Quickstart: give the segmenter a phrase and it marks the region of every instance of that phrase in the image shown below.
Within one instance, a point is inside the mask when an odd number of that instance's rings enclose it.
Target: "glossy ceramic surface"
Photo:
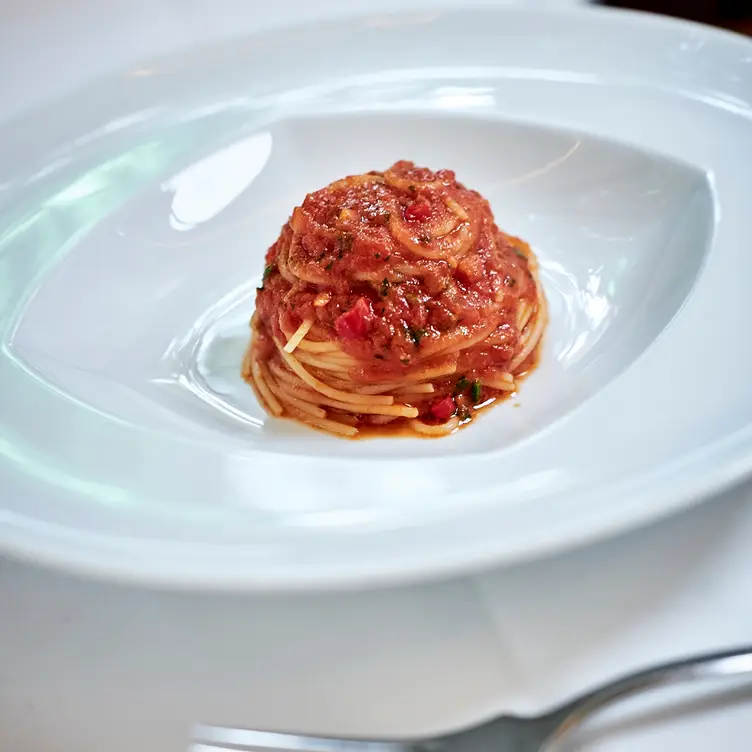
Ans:
[[[0,546],[40,560],[96,573],[175,584],[226,587],[326,586],[434,575],[487,563],[525,559],[648,520],[735,480],[749,470],[750,356],[744,312],[730,317],[728,304],[743,300],[750,268],[743,247],[751,225],[743,199],[751,181],[740,157],[751,148],[752,48],[747,41],[697,26],[614,12],[503,10],[365,18],[279,32],[144,65],[3,127],[0,254],[6,285],[0,302],[2,406]],[[449,439],[344,442],[267,418],[237,375],[263,254],[291,209],[309,191],[344,173],[384,167],[400,157],[447,168],[488,197],[501,227],[530,241],[539,255],[552,318],[540,366],[518,397]],[[448,66],[437,39],[456,49]],[[391,45],[405,51],[397,59],[385,53]]]

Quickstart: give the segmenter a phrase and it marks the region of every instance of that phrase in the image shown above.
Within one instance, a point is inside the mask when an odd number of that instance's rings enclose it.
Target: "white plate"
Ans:
[[[752,340],[747,336],[752,135],[752,43],[705,27],[623,12],[500,9],[352,19],[279,31],[143,65],[3,126],[0,141],[1,342],[0,547],[35,560],[100,575],[182,586],[271,588],[326,587],[426,577],[542,555],[656,518],[734,482],[752,469]],[[400,158],[457,170],[460,179],[488,196],[501,227],[530,241],[539,254],[552,317],[541,366],[523,387],[519,400],[496,409],[450,439],[345,442],[267,418],[236,374],[263,255],[293,206],[309,191],[344,173],[383,167]]]

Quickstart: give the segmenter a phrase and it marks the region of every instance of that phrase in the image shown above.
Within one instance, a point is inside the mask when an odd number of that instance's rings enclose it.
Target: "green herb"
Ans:
[[[265,282],[276,268],[274,264],[271,264],[266,266],[263,273],[263,282]]]
[[[431,236],[427,234],[419,236],[418,238],[418,242],[424,245],[425,245],[429,244],[431,240]]]
[[[410,337],[413,341],[416,346],[418,346],[422,337],[426,335],[426,330],[417,328],[409,327],[408,329],[408,333]]]
[[[326,254],[326,250],[324,250],[318,257],[316,260],[319,262],[324,258]]]
[[[504,280],[504,284],[509,287],[513,287],[516,283],[516,281],[514,277],[510,276],[506,276]]]
[[[384,225],[388,224],[391,216],[389,212],[385,212],[385,213],[378,215],[379,222]]]
[[[406,356],[404,356],[400,358],[400,362],[404,365],[408,365],[410,362],[410,358]]]
[[[456,382],[454,395],[459,394],[467,389],[470,385],[469,381],[464,375]]]
[[[380,259],[381,258],[381,254],[380,253],[376,253],[375,256],[376,259]]]
[[[385,261],[389,261],[391,257],[391,254],[386,256]]]
[[[408,190],[412,193],[416,192],[416,186],[412,184],[411,183],[408,187]]]
[[[480,381],[476,379],[472,382],[471,393],[471,398],[474,405],[480,402],[481,396],[481,385]]]
[[[375,359],[384,360],[384,356],[380,354],[376,353],[378,354],[374,354],[374,357]]]
[[[519,257],[527,260],[527,256],[524,253],[517,249],[514,250],[515,254]]]
[[[390,284],[388,279],[384,278],[381,284],[381,289],[380,291],[381,297],[386,297],[388,294]]]
[[[325,266],[325,270],[327,271],[331,270],[334,264],[334,261],[332,260]]]
[[[470,410],[466,407],[463,406],[459,408],[457,415],[460,421],[466,421],[471,419],[471,415]]]

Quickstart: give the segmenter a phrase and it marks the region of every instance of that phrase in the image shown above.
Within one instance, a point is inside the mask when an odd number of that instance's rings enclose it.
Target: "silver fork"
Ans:
[[[752,646],[685,659],[664,664],[629,675],[607,684],[542,715],[531,717],[502,716],[474,727],[439,737],[413,740],[377,740],[330,738],[202,725],[195,727],[193,752],[233,751],[238,752],[550,752],[554,745],[596,713],[620,700],[655,689],[699,679],[728,677],[752,674]]]

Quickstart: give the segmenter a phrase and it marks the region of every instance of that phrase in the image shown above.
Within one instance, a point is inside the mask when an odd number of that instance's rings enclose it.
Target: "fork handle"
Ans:
[[[598,711],[622,699],[651,690],[703,678],[739,676],[752,673],[752,646],[671,662],[632,674],[604,685],[545,715],[527,719],[505,716],[472,729],[434,740],[392,741],[375,741],[322,738],[211,726],[197,726],[194,730],[194,743],[190,752],[345,752],[440,752],[453,749],[457,752],[483,752],[490,749],[497,749],[502,741],[508,743],[507,748],[522,749],[550,752],[553,744]]]
[[[373,741],[353,739],[343,739],[309,736],[300,736],[292,734],[268,732],[199,724],[193,730],[194,743],[188,752],[371,752],[414,752],[412,743],[407,742]]]
[[[550,744],[560,739],[573,728],[580,725],[589,717],[613,703],[640,693],[699,679],[733,677],[752,673],[752,646],[711,653],[667,663],[632,674],[604,685],[584,695],[547,715],[546,719],[552,732],[541,752],[545,751]]]

